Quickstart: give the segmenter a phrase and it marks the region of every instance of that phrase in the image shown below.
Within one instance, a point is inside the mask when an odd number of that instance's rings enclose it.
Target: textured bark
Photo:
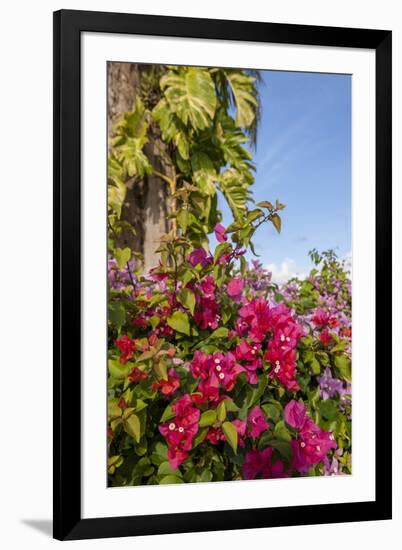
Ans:
[[[135,230],[135,234],[129,231],[123,231],[118,241],[117,245],[121,247],[129,247],[134,251],[142,254],[144,258],[144,269],[147,270],[158,263],[158,256],[154,251],[159,245],[162,235],[168,231],[168,223],[167,184],[157,176],[152,175],[139,182],[132,180],[127,181],[127,194],[125,203],[123,207],[121,219],[130,223]],[[110,62],[108,66],[108,136],[113,137],[113,128],[124,112],[131,110],[141,82],[141,76],[152,66],[127,63],[120,63]],[[167,167],[163,165],[153,145],[150,143],[146,145],[145,152],[152,166],[157,170],[168,175]],[[158,146],[165,147],[161,141]]]

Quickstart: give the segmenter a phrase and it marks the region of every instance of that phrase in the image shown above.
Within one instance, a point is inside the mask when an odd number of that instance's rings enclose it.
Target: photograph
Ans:
[[[108,61],[105,73],[107,80],[107,188],[105,269],[108,282],[108,347],[103,368],[107,371],[107,473],[107,487],[350,475],[352,471],[352,277],[351,75],[216,67],[166,65]]]

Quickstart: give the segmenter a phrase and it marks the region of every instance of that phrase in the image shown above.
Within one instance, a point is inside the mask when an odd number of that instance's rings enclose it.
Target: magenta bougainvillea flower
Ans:
[[[224,226],[219,223],[217,225],[216,223],[214,230],[215,236],[218,242],[221,243],[227,241],[227,237],[225,228],[224,227]]]
[[[196,391],[200,393],[201,397],[201,402],[209,400],[214,402],[218,401],[220,388],[224,388],[227,391],[231,391],[235,384],[238,375],[245,370],[241,365],[237,363],[234,353],[229,352],[225,355],[221,353],[216,353],[212,355],[207,355],[200,351],[196,351],[190,367],[194,378],[201,378]]]
[[[190,264],[194,267],[199,264],[203,267],[204,267],[213,261],[212,256],[208,253],[207,253],[205,249],[201,247],[194,250],[188,255],[187,259]]]
[[[301,429],[303,425],[306,415],[306,409],[303,403],[295,400],[291,400],[284,408],[284,419],[287,423],[287,424],[296,429]]]
[[[159,431],[166,440],[169,446],[168,453],[168,457],[169,463],[172,469],[177,469],[180,464],[187,458],[188,454],[192,447],[192,441],[198,430],[198,423],[200,415],[200,410],[194,406],[190,395],[186,394],[172,405],[172,409],[176,416],[166,423],[159,426]]]
[[[220,317],[219,313],[220,309],[218,304],[214,298],[207,298],[199,296],[197,298],[197,304],[194,315],[194,319],[199,328],[204,329],[211,329],[213,330],[217,328],[219,323]]]
[[[252,450],[246,453],[243,468],[243,475],[245,480],[251,480],[261,476],[263,479],[276,478],[280,478],[287,477],[285,471],[284,464],[280,459],[273,462],[272,457],[273,450],[271,446],[261,451],[256,450]]]
[[[232,278],[231,281],[228,283],[227,288],[227,292],[230,297],[237,303],[241,302],[242,293],[245,283],[243,278],[239,276]]]
[[[292,467],[301,473],[306,473],[310,467],[323,461],[331,449],[336,449],[337,445],[332,432],[328,432],[321,429],[307,414],[307,410],[302,403],[292,400],[286,406],[284,412],[284,417],[287,423],[298,431],[297,437],[291,441],[292,453]]]
[[[253,438],[258,438],[265,430],[269,429],[269,425],[266,420],[266,418],[263,412],[259,406],[255,406],[249,413],[247,423],[248,429],[247,434]]]

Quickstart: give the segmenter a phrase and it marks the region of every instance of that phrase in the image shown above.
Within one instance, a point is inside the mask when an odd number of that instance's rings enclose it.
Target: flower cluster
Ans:
[[[110,262],[111,313],[109,319],[109,411],[108,415],[109,481],[111,485],[169,483],[347,474],[351,471],[351,288],[346,272],[338,260],[325,261],[304,280],[293,280],[280,288],[271,281],[271,275],[257,262],[247,265],[243,257],[244,251],[239,245],[231,246],[226,228],[218,224],[214,231],[219,245],[214,254],[202,247],[181,251],[181,261],[161,264],[145,275],[117,269],[115,262]]]

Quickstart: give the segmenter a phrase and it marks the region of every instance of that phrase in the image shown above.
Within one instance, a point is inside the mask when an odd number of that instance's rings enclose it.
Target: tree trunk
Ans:
[[[121,219],[127,221],[133,226],[135,233],[128,231],[123,231],[119,238],[117,245],[121,247],[128,247],[132,250],[143,255],[143,268],[147,270],[157,265],[159,258],[155,251],[158,247],[162,236],[168,231],[168,200],[167,184],[157,176],[152,175],[139,182],[133,179],[127,181],[127,191],[126,200],[122,210]],[[141,76],[152,66],[129,63],[121,63],[109,62],[108,67],[108,137],[113,137],[113,128],[124,112],[131,110],[141,82]],[[152,166],[157,170],[163,173],[168,173],[167,167],[163,165],[154,145],[148,143],[145,147],[145,152]],[[159,142],[159,146],[163,148],[164,144],[156,136],[155,140]]]

